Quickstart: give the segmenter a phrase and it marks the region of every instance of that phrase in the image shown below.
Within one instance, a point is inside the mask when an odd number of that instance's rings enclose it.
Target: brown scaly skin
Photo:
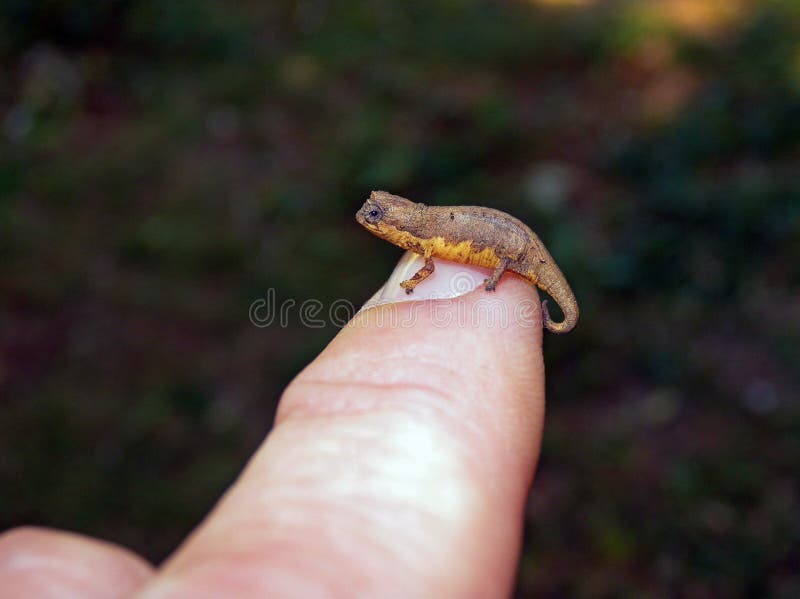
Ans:
[[[577,302],[565,278],[553,259],[536,234],[521,221],[499,210],[475,206],[428,206],[382,191],[374,191],[356,215],[357,221],[374,234],[404,249],[418,253],[425,258],[425,265],[410,279],[400,284],[409,293],[434,271],[433,257],[495,269],[485,284],[486,291],[493,291],[505,270],[516,272],[547,293],[557,302],[564,315],[564,320],[558,323],[551,320],[547,307],[547,301],[543,301],[543,323],[546,329],[555,333],[567,333],[575,327],[579,314]]]

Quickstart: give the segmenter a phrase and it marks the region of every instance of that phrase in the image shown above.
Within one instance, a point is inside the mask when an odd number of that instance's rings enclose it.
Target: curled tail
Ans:
[[[561,334],[571,331],[577,324],[579,317],[579,308],[575,297],[563,274],[555,263],[551,256],[544,250],[540,250],[540,254],[533,260],[529,261],[526,276],[539,288],[548,294],[556,301],[564,316],[561,322],[553,321],[549,313],[546,300],[542,302],[542,309],[543,325],[549,332]]]
[[[571,304],[561,304],[559,301],[559,306],[564,314],[564,319],[560,322],[552,321],[547,305],[548,303],[546,299],[542,302],[543,324],[546,329],[553,333],[561,334],[569,332],[576,326],[579,316],[579,310],[573,295],[573,300]]]

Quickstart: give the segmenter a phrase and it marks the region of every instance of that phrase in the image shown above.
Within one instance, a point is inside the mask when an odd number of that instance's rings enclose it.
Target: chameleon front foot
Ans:
[[[401,282],[400,286],[405,290],[406,294],[411,294],[417,285],[433,273],[434,269],[434,264],[433,260],[430,256],[426,256],[424,265],[409,279]]]

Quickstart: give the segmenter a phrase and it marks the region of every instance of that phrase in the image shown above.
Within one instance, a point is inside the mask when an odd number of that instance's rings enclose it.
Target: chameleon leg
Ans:
[[[434,272],[434,263],[431,256],[425,256],[425,264],[409,279],[401,282],[400,286],[405,289],[406,293],[409,294],[413,293],[414,288],[422,281],[424,280]]]
[[[490,278],[484,281],[486,291],[493,291],[495,290],[500,278],[507,268],[510,262],[510,258],[506,258],[501,260],[499,264],[495,269],[493,273]]]

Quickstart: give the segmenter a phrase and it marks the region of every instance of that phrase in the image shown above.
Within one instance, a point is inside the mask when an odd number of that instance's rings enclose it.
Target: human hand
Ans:
[[[127,550],[98,540],[56,530],[23,528],[0,535],[0,597],[166,598],[201,597],[505,597],[511,592],[520,551],[524,506],[540,449],[544,409],[541,312],[534,288],[509,273],[492,295],[480,289],[452,300],[404,302],[362,311],[284,391],[273,429],[240,476],[211,513],[158,570]],[[468,273],[478,284],[486,276],[483,270],[437,262],[436,272],[416,289],[414,300],[448,292],[453,273]],[[415,267],[413,258],[405,257],[382,294],[407,299],[396,282]]]

